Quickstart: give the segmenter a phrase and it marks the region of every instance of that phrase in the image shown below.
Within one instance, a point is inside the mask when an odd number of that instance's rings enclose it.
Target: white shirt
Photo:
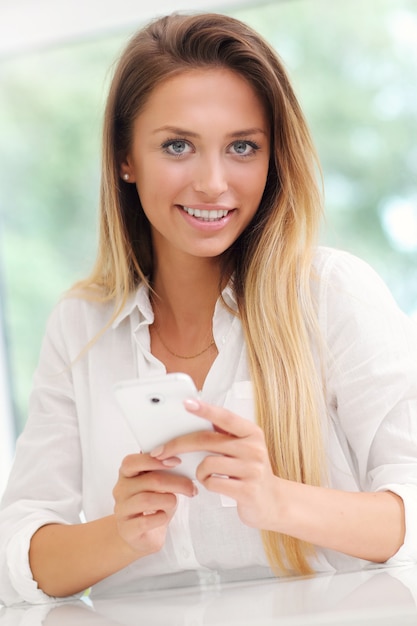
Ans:
[[[16,457],[0,512],[0,598],[6,605],[24,600],[34,603],[49,600],[32,579],[28,561],[28,550],[31,537],[40,526],[53,522],[69,524],[79,523],[81,513],[87,522],[113,513],[112,493],[123,457],[139,450],[113,396],[112,385],[121,380],[165,373],[165,366],[150,353],[149,326],[154,319],[146,288],[141,286],[109,329],[77,360],[83,349],[110,320],[112,307],[74,298],[61,300],[50,317],[35,378],[27,425],[17,444]],[[404,544],[388,565],[417,562],[417,327],[397,306],[382,281],[367,264],[347,253],[319,247],[315,260],[319,324],[329,352],[325,365],[327,397],[322,423],[328,425],[328,486],[348,491],[392,491],[403,497],[406,513],[406,536]],[[272,576],[263,549],[259,531],[244,526],[230,502],[200,487],[200,494],[191,500],[181,496],[178,509],[170,524],[166,544],[160,552],[141,559],[95,586],[92,594],[177,586],[208,582]],[[240,321],[218,301],[213,318],[213,334],[219,352],[200,393],[205,401],[224,406],[247,419],[254,419],[253,396]],[[319,550],[313,566],[319,571],[363,568],[372,564],[329,550]],[[237,307],[230,286],[222,294],[229,305]]]

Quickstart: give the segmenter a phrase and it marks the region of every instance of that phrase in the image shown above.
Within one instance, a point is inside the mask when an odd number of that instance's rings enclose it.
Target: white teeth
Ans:
[[[229,210],[206,210],[194,209],[184,206],[183,205],[182,209],[192,216],[198,218],[204,221],[214,221],[220,219],[228,215]]]

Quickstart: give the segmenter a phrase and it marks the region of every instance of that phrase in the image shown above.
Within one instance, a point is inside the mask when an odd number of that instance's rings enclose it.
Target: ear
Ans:
[[[120,176],[124,182],[129,183],[133,183],[135,182],[134,169],[131,164],[129,158],[128,158],[122,162],[120,166]]]

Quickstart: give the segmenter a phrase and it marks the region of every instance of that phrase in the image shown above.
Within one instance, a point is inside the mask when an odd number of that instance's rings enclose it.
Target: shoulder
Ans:
[[[72,295],[63,295],[53,308],[47,321],[44,341],[63,347],[67,353],[74,354],[78,352],[107,328],[111,324],[114,313],[114,302],[103,303],[85,298]]]
[[[372,266],[362,259],[348,252],[328,247],[317,247],[313,260],[312,287],[320,302],[329,298],[335,298],[343,300],[351,300],[358,305],[380,305],[397,307],[393,297],[385,282]]]
[[[74,329],[81,326],[88,329],[95,330],[100,328],[109,323],[114,313],[114,302],[102,302],[72,295],[63,295],[52,310],[49,320],[49,324],[63,324]]]
[[[319,278],[320,282],[336,281],[349,282],[361,282],[362,279],[376,281],[381,286],[384,284],[381,278],[369,263],[349,252],[343,250],[321,246],[316,249],[313,260],[313,266],[314,274]]]
[[[313,263],[312,282],[312,291],[317,307],[320,326],[328,333],[332,328],[334,332],[346,335],[350,332],[352,339],[358,331],[362,336],[368,334],[383,337],[405,334],[414,341],[417,337],[417,326],[413,320],[403,312],[380,275],[365,261],[348,252],[322,247],[316,250]]]

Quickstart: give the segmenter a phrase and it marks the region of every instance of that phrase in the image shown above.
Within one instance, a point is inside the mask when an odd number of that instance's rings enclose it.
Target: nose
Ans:
[[[216,199],[224,193],[228,189],[227,172],[226,166],[220,155],[210,155],[199,159],[195,172],[194,187],[195,191],[203,194],[210,199]]]

